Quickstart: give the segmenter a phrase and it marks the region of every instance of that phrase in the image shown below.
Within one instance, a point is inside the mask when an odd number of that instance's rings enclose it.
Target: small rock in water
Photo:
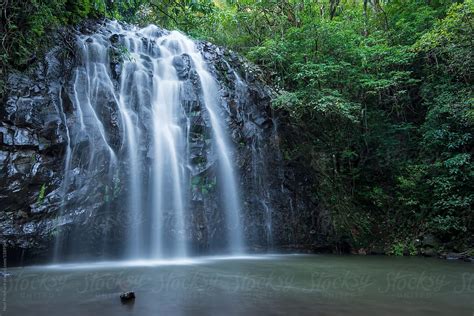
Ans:
[[[128,291],[130,292],[125,292],[120,294],[120,298],[122,303],[128,303],[134,301],[135,297],[135,293],[132,291]]]
[[[463,260],[466,262],[474,263],[474,257],[468,257]]]
[[[446,259],[449,260],[459,260],[464,258],[465,256],[461,255],[463,254],[455,253],[449,253],[446,255]]]

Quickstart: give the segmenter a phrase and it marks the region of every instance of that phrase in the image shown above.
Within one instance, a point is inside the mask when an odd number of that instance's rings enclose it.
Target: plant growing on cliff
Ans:
[[[390,253],[396,256],[403,256],[405,248],[405,245],[403,243],[399,242],[394,244],[393,244],[391,248]]]
[[[210,192],[216,187],[217,181],[216,177],[201,176],[197,175],[193,177],[192,176],[191,182],[192,190],[196,192],[196,191],[202,193],[203,195],[207,195]]]
[[[42,184],[41,188],[40,189],[37,202],[40,203],[42,203],[43,202],[45,198],[46,188],[46,184]]]

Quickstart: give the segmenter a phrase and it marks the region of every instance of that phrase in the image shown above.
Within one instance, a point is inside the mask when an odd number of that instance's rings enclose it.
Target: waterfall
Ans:
[[[232,254],[243,254],[245,246],[241,216],[241,199],[237,173],[235,169],[233,157],[234,150],[223,114],[219,84],[209,70],[204,58],[194,42],[178,31],[168,32],[151,25],[141,29],[123,26],[116,22],[107,22],[107,25],[94,34],[78,35],[77,42],[80,63],[76,68],[72,83],[71,98],[74,108],[73,127],[68,130],[68,150],[65,164],[64,193],[63,205],[67,203],[69,186],[73,185],[67,175],[72,172],[84,172],[84,182],[91,174],[101,174],[101,183],[106,183],[104,197],[124,194],[122,207],[127,215],[122,219],[123,237],[123,252],[120,256],[125,259],[144,259],[183,258],[191,255],[191,236],[193,211],[191,189],[198,173],[192,162],[196,157],[193,153],[192,138],[193,111],[187,101],[184,77],[193,81],[201,108],[203,120],[207,122],[210,130],[209,141],[211,150],[203,151],[201,161],[209,161],[215,157],[216,162],[214,183],[219,194],[220,207],[224,220],[224,235],[219,238],[226,240],[226,252]],[[74,237],[67,240],[61,232],[56,239],[56,259],[61,256],[59,249],[74,245]],[[93,186],[87,194],[98,194]],[[107,237],[105,232],[102,236],[106,245]],[[204,135],[202,141],[207,145],[207,140]],[[67,216],[62,209],[60,216]]]

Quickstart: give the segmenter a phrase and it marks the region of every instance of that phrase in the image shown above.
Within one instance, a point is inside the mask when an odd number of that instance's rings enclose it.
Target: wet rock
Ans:
[[[358,249],[357,254],[360,255],[367,255],[367,249],[363,248],[359,248],[361,249]]]
[[[33,99],[22,97],[16,101],[15,111],[9,116],[13,122],[18,126],[32,125],[35,120],[35,115],[34,111],[36,107]]]
[[[173,65],[175,68],[178,76],[180,80],[185,80],[189,78],[189,74],[191,67],[191,62],[190,58],[187,54],[183,54],[179,56],[175,56],[173,59]]]
[[[271,121],[262,116],[259,117],[255,119],[255,123],[261,127],[262,127],[269,122],[271,122]]]
[[[24,224],[22,228],[23,233],[26,234],[33,234],[36,230],[37,226],[34,223],[30,222],[31,223]]]
[[[433,248],[427,247],[429,248],[424,248],[421,250],[421,254],[424,256],[429,257],[433,257],[437,255],[437,253]]]
[[[464,253],[448,252],[441,252],[438,257],[441,259],[452,260],[463,260],[469,256]]]
[[[33,132],[27,129],[24,129],[20,128],[15,131],[13,142],[15,146],[37,146],[39,145],[38,138],[36,134],[33,134]]]
[[[465,255],[460,253],[456,253],[450,252],[452,253],[447,253],[445,257],[446,260],[461,260],[465,258],[467,256]]]
[[[109,39],[111,43],[115,44],[118,43],[119,39],[120,38],[118,34],[113,34]]]
[[[9,153],[8,151],[1,151],[0,149],[0,169],[2,165],[3,165],[8,161]]]
[[[384,250],[383,246],[373,246],[370,251],[370,254],[375,255],[384,255],[385,253],[385,248]]]
[[[438,239],[432,234],[427,234],[425,235],[424,235],[421,241],[422,246],[426,247],[430,247],[435,248],[439,247],[440,243]]]
[[[135,299],[135,293],[132,291],[128,291],[130,292],[125,292],[120,294],[120,299],[123,304],[130,303],[134,301]]]
[[[113,77],[115,80],[119,80],[122,73],[122,64],[118,63],[112,63],[111,68]]]
[[[10,129],[3,127],[0,126],[0,145],[14,146],[13,135],[13,131]]]

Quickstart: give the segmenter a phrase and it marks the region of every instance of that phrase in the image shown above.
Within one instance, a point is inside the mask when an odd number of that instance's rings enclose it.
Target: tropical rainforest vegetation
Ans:
[[[237,51],[261,67],[278,93],[273,103],[285,126],[282,135],[282,150],[286,161],[302,166],[314,181],[313,191],[322,206],[330,211],[334,226],[335,246],[343,240],[356,248],[380,247],[395,254],[414,252],[418,238],[429,236],[437,241],[435,247],[466,251],[474,246],[474,185],[474,170],[472,162],[474,139],[473,79],[474,69],[474,1],[414,0],[230,0],[226,1],[196,0],[4,0],[1,15],[1,74],[26,69],[49,44],[48,32],[65,25],[76,24],[87,18],[112,18],[138,24],[154,23],[168,29],[179,29],[198,39],[204,39]]]

